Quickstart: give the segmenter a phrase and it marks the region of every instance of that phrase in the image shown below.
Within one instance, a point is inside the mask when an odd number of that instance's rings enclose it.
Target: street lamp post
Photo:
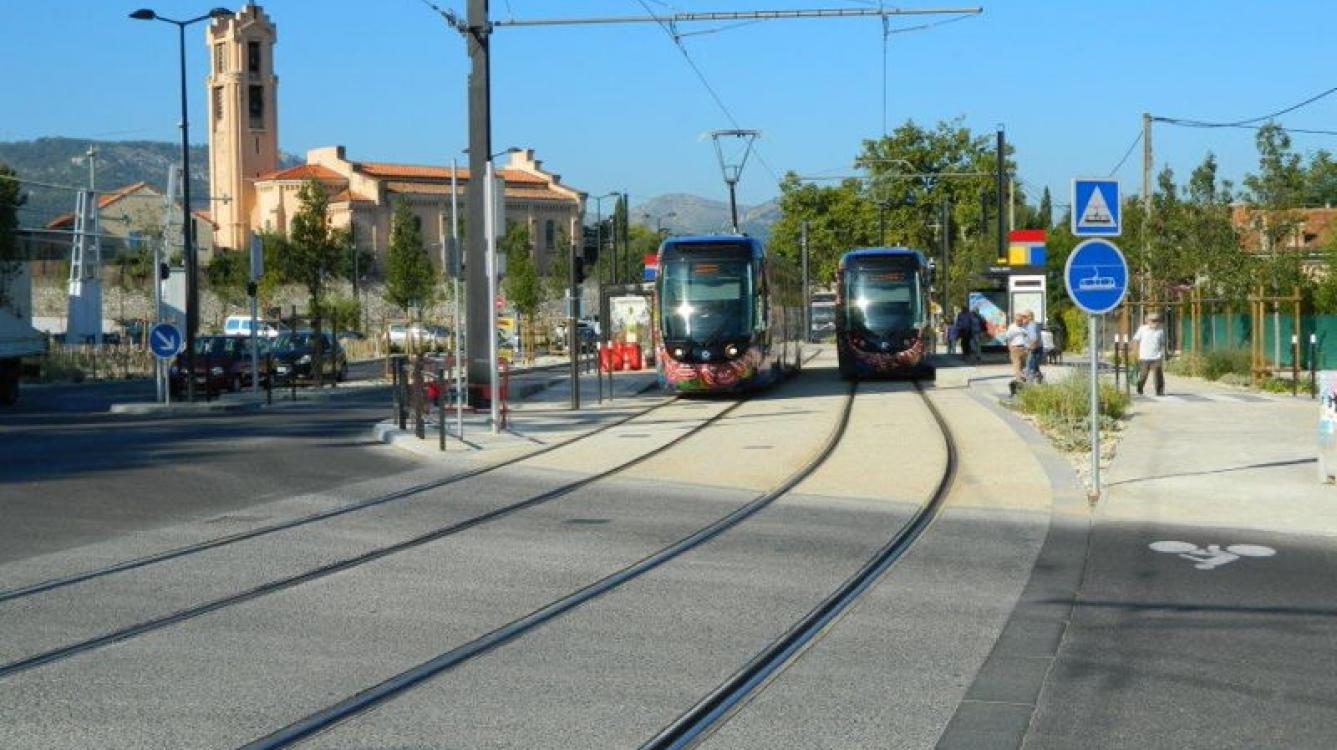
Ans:
[[[157,20],[177,25],[179,34],[180,100],[181,110],[182,210],[182,234],[183,254],[185,259],[187,288],[185,345],[187,374],[186,378],[187,400],[193,402],[194,390],[194,365],[195,339],[198,327],[198,258],[190,212],[190,191],[189,148],[185,46],[185,27],[201,21],[230,16],[232,12],[226,8],[216,7],[204,15],[185,20],[175,20],[161,16],[151,9],[138,9],[128,16],[136,20]]]
[[[602,253],[602,200],[620,196],[619,192],[610,192],[590,198],[596,203],[596,267],[599,329],[597,341],[596,362],[596,382],[598,386],[598,393],[599,403],[603,402],[603,373],[601,361],[599,355],[607,342],[608,326],[603,314],[604,276],[600,262]],[[609,284],[614,281],[613,277],[616,267],[613,258],[609,258]],[[611,397],[611,382],[610,383],[610,399]],[[616,239],[614,235],[614,248]],[[611,371],[609,375],[611,381]]]
[[[493,160],[499,156],[522,151],[519,147],[512,146],[499,152],[489,153],[485,162],[483,189],[484,207],[485,278],[487,303],[489,406],[491,432],[496,435],[500,430],[498,395],[498,362],[496,332],[497,318],[496,295],[497,277],[496,236],[505,223],[505,215],[497,215],[497,197],[495,193],[495,172]],[[468,155],[469,147],[462,150]]]

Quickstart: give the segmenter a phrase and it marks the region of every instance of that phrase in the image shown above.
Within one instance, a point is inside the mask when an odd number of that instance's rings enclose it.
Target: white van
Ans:
[[[226,318],[223,328],[223,335],[234,336],[250,336],[252,317],[235,315]],[[264,338],[275,338],[286,328],[280,324],[262,320],[258,320],[257,336]]]

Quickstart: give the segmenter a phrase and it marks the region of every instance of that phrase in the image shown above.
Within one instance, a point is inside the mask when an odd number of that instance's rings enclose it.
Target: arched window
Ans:
[[[551,251],[555,249],[555,222],[552,220],[547,220],[545,224],[545,246],[546,250]]]

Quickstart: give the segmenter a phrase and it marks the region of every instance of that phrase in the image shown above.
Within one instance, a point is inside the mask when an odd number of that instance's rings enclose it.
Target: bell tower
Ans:
[[[239,250],[245,250],[255,204],[254,180],[261,174],[275,170],[278,164],[277,115],[277,79],[273,70],[273,53],[277,30],[263,9],[248,3],[234,15],[215,19],[208,27],[206,39],[210,52],[210,64],[207,87],[211,213],[218,228],[214,245]]]

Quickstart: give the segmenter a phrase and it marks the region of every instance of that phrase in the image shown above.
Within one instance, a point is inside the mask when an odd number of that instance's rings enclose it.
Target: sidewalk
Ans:
[[[1194,379],[1170,376],[1165,397],[1134,395],[1131,418],[1106,476],[1106,492],[1095,509],[1087,567],[1074,616],[1027,737],[1026,747],[1332,747],[1337,719],[1337,557],[1337,487],[1319,484],[1316,467],[1317,404],[1306,399],[1250,393]]]
[[[446,410],[447,449],[440,451],[439,423],[435,412],[425,419],[425,438],[419,440],[414,431],[413,417],[411,413],[403,431],[391,418],[372,427],[373,439],[427,457],[457,461],[493,463],[508,460],[572,438],[643,409],[666,398],[657,389],[657,376],[654,370],[614,373],[611,388],[606,374],[603,379],[603,402],[599,400],[599,385],[593,372],[580,375],[580,410],[570,410],[571,385],[569,372],[552,371],[550,376],[518,393],[513,390],[505,429],[494,434],[490,428],[490,413],[485,410],[474,412],[465,409],[463,416],[463,440],[459,439],[456,410],[448,406]],[[387,402],[387,413],[393,408]]]

